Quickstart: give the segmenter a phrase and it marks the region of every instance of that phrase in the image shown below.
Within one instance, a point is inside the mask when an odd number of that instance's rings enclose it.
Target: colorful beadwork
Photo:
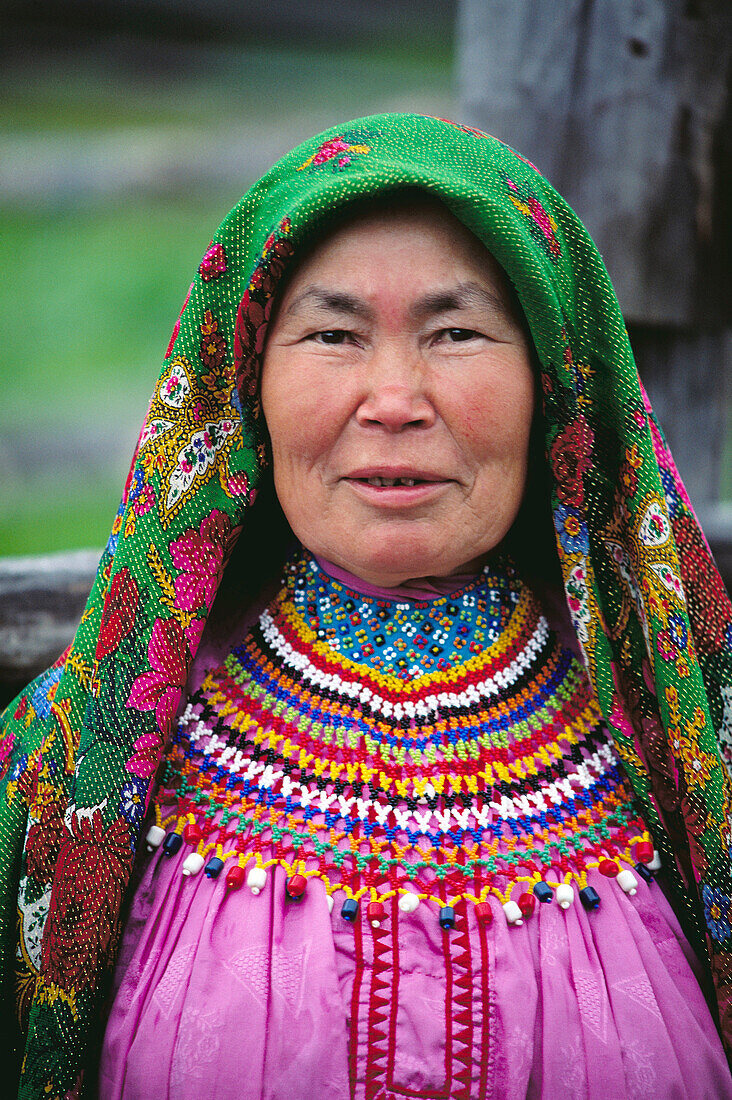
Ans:
[[[621,879],[652,847],[632,804],[584,670],[551,632],[534,596],[510,570],[486,572],[460,593],[423,605],[422,620],[444,633],[440,655],[419,653],[420,659],[444,666],[424,673],[386,639],[402,639],[405,605],[359,595],[329,578],[308,555],[289,566],[282,591],[245,640],[207,679],[188,705],[170,750],[157,809],[159,820],[185,839],[189,829],[198,852],[264,869],[280,863],[300,888],[309,876],[322,877],[329,893],[340,889],[348,899],[374,904],[395,896],[430,900],[442,914],[464,899],[480,904],[492,893],[504,906],[508,922],[520,924],[532,909],[529,891],[545,882],[571,904],[574,880],[583,891],[588,869],[613,860]],[[490,642],[477,653],[454,648],[465,624],[472,633],[479,618]],[[363,641],[361,630],[384,635],[378,649]],[[366,657],[357,662],[342,651]]]
[[[470,654],[478,653],[494,642],[506,625],[518,598],[508,574],[502,570],[484,574],[480,585],[474,583],[444,599],[403,602],[371,599],[346,588],[323,572],[313,558],[294,570],[292,581],[293,603],[318,639],[352,660],[405,679],[420,676],[437,669],[443,670]]]

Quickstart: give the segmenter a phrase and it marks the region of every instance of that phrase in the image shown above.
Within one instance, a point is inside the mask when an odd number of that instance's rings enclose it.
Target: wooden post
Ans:
[[[730,226],[729,177],[732,163],[728,90],[732,6],[725,0],[478,0],[460,0],[457,45],[462,121],[478,126],[518,149],[538,166],[583,219],[603,255],[629,327],[638,365],[692,498],[703,512],[718,501],[724,434],[729,353],[730,295],[725,266],[725,242]]]

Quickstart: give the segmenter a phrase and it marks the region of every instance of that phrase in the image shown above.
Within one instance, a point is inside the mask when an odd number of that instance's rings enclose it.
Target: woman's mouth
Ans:
[[[400,507],[425,503],[445,490],[451,483],[451,479],[445,479],[434,476],[421,476],[411,473],[395,476],[365,472],[353,474],[343,480],[364,500],[386,507]]]
[[[363,479],[354,479],[364,481],[368,484],[377,487],[383,487],[406,486],[411,487],[417,484],[422,484],[426,483],[426,479],[407,477],[387,478],[389,477],[371,477]]]

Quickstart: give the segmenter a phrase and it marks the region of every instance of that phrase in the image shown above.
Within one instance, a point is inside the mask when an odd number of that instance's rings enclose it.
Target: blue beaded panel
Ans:
[[[292,587],[293,600],[308,625],[322,641],[349,659],[405,679],[412,678],[462,662],[493,644],[504,628],[518,600],[518,584],[511,564],[493,562],[472,582],[455,593],[429,601],[381,600],[355,592],[327,575],[312,557],[305,556],[292,562],[288,582]]]

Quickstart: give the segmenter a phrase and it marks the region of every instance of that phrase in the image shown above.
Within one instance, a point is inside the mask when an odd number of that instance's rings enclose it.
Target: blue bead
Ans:
[[[637,863],[634,868],[636,874],[637,874],[647,882],[653,881],[654,876],[650,869],[644,863]]]
[[[166,856],[171,857],[175,855],[180,849],[182,845],[182,836],[179,834],[174,832],[167,834],[163,843],[163,850]]]
[[[348,898],[344,903],[341,910],[341,915],[346,921],[354,922],[357,918],[359,909],[359,905],[358,901],[352,898]]]
[[[544,903],[551,902],[553,895],[553,893],[551,889],[545,882],[541,881],[536,883],[533,889],[534,894],[540,902]]]
[[[211,857],[205,866],[204,872],[208,878],[216,878],[220,874],[224,867],[224,861],[217,857]]]
[[[589,886],[579,891],[579,896],[583,907],[589,910],[598,908],[601,900],[599,895],[594,888]]]
[[[452,929],[455,925],[455,915],[454,908],[450,906],[443,906],[440,911],[439,922],[440,926],[444,929]]]

